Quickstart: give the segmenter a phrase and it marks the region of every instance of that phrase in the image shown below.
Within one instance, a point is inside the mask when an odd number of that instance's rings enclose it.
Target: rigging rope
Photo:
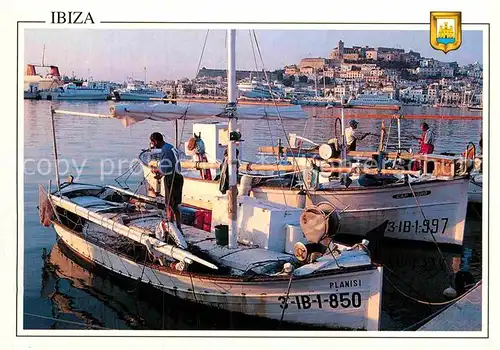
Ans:
[[[256,46],[262,66],[265,79],[267,81],[273,103],[277,113],[278,118],[284,134],[285,139],[292,155],[293,161],[298,168],[299,166],[294,153],[291,146],[289,138],[284,127],[284,124],[275,98],[272,93],[272,89],[270,85],[270,79],[268,78],[263,59],[259,44],[256,35],[255,30],[252,30]],[[310,190],[303,180],[305,189],[306,191]]]
[[[249,30],[250,41],[251,43],[255,66],[256,72],[258,72],[259,71],[258,66],[255,50],[252,38],[252,32],[253,31]],[[285,205],[287,204],[286,194],[285,193],[283,187],[283,183],[280,181],[279,185],[282,193]],[[267,123],[271,140],[271,144],[275,145],[274,144],[273,135],[272,136],[272,131],[269,120],[267,120]],[[273,99],[272,87],[271,89],[270,82],[267,80],[270,95]],[[275,163],[278,167],[279,163],[279,154],[275,159]],[[280,173],[281,172],[277,171],[277,177],[281,177]]]
[[[252,38],[252,32],[253,31],[249,30],[250,41],[252,49],[253,56],[256,69],[257,79],[259,78],[259,73],[257,61],[257,57],[256,59],[254,44]]]

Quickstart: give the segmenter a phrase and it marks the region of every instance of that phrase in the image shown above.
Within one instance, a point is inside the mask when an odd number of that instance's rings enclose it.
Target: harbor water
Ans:
[[[234,329],[306,329],[301,326],[268,321],[210,309],[178,300],[136,283],[118,280],[66,254],[57,244],[54,229],[40,226],[38,215],[38,184],[47,185],[55,179],[50,108],[106,114],[114,101],[91,102],[28,101],[24,101],[24,117],[19,115],[21,131],[24,123],[24,234],[20,243],[24,248],[22,282],[23,303],[22,308],[24,329],[196,329],[219,330]],[[383,243],[376,260],[386,266],[382,299],[381,330],[403,330],[437,311],[439,307],[416,302],[407,297],[434,302],[446,301],[441,292],[450,285],[450,270],[457,272],[465,263],[477,282],[482,278],[482,225],[479,208],[471,208],[466,223],[463,249],[443,249],[444,263],[436,246],[413,243]],[[117,120],[70,116],[56,116],[55,122],[62,180],[71,174],[77,182],[137,186],[142,176],[139,166],[129,175],[119,177],[132,167],[139,152],[148,147],[150,134],[154,131],[163,132],[168,142],[173,142],[175,124],[149,121],[126,128]],[[311,117],[306,121],[290,121],[283,125],[277,122],[259,121],[241,121],[243,141],[240,155],[242,159],[257,161],[257,146],[277,145],[279,138],[286,147],[285,134],[296,133],[321,144],[334,136],[335,118],[312,118],[325,112],[312,108],[307,110]],[[464,151],[469,141],[477,146],[482,128],[482,120],[460,119],[425,119],[436,135],[435,153],[458,153]],[[401,119],[401,140],[403,148],[416,150],[419,144],[411,137],[420,135],[420,119]],[[403,114],[426,115],[481,115],[476,112],[444,108],[404,107]],[[380,133],[381,119],[358,118],[360,132]],[[397,126],[389,117],[384,121],[389,135],[389,145],[397,145]],[[369,136],[358,143],[358,149],[374,150],[379,141],[379,137]],[[187,141],[192,131],[192,122],[180,122],[181,141]],[[346,120],[356,118],[351,110]],[[376,113],[391,114],[390,110]]]

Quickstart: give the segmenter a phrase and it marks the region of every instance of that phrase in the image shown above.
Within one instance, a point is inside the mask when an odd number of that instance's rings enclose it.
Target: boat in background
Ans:
[[[129,82],[126,87],[122,89],[118,89],[113,92],[115,101],[149,101],[157,99],[163,99],[167,98],[166,94],[161,91],[156,89],[150,88],[139,82]]]
[[[43,65],[27,64],[24,77],[24,99],[40,99],[39,93],[42,91],[56,89],[64,85],[64,83],[59,72],[59,67],[52,65],[47,66]],[[37,68],[47,69],[47,74],[40,74],[37,72]]]
[[[283,99],[285,95],[283,90],[276,84],[270,84],[250,78],[251,79],[245,79],[240,81],[237,86],[238,88],[240,98],[241,97],[252,99],[264,99],[268,100],[277,99]]]
[[[36,100],[41,98],[39,92],[37,83],[29,83],[27,89],[25,85],[24,95],[24,99],[34,99]]]
[[[110,87],[108,83],[96,82],[84,82],[80,85],[73,83],[69,83],[57,88],[44,91],[39,91],[40,98],[43,100],[106,100],[110,98]]]
[[[346,107],[358,107],[356,108],[363,107],[401,107],[401,102],[397,100],[393,99],[389,97],[384,94],[366,93],[362,93],[364,94],[359,94],[355,97],[351,97],[348,101]]]
[[[310,106],[325,107],[330,108],[335,106],[339,106],[341,103],[340,99],[332,98],[334,97],[323,97],[317,96],[319,97],[306,97],[302,98],[294,99],[291,100],[291,104],[299,105],[304,106]]]

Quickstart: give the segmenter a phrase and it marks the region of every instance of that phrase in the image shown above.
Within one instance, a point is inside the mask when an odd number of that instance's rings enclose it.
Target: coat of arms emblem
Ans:
[[[430,12],[430,44],[434,49],[443,51],[445,54],[450,51],[458,49],[460,47],[462,39],[461,24],[461,12]]]

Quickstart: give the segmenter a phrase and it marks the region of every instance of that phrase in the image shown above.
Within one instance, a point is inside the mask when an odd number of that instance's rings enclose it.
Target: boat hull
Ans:
[[[482,204],[482,175],[478,175],[474,176],[471,176],[470,183],[469,181],[468,196],[469,203]]]
[[[40,98],[43,100],[108,100],[109,93],[105,92],[88,94],[86,93],[80,94],[76,93],[64,93],[52,92],[40,92]]]
[[[342,329],[378,330],[381,307],[382,267],[373,267],[347,273],[330,274],[312,277],[295,277],[292,281],[287,300],[289,277],[247,281],[242,278],[191,274],[179,272],[154,265],[144,265],[132,260],[128,257],[104,248],[86,240],[79,234],[60,224],[54,222],[54,227],[61,242],[82,258],[135,282],[140,281],[175,297],[223,310],[288,322],[321,326]]]
[[[438,243],[447,244],[462,245],[467,207],[467,199],[468,179],[463,179],[414,183],[411,190],[408,185],[401,185],[378,188],[363,188],[331,190],[320,190],[312,191],[306,199],[306,205],[316,204],[327,201],[335,206],[338,210],[342,211],[339,233],[353,235],[362,235],[385,221],[390,220],[384,235],[385,238],[431,242],[435,239]],[[266,187],[256,187],[251,190],[254,197],[293,206],[299,206],[298,191]]]
[[[124,92],[120,92],[118,93],[119,97],[118,97],[120,101],[150,101],[151,98],[158,99],[165,98],[164,94],[152,94],[148,95],[144,94],[137,94]]]

